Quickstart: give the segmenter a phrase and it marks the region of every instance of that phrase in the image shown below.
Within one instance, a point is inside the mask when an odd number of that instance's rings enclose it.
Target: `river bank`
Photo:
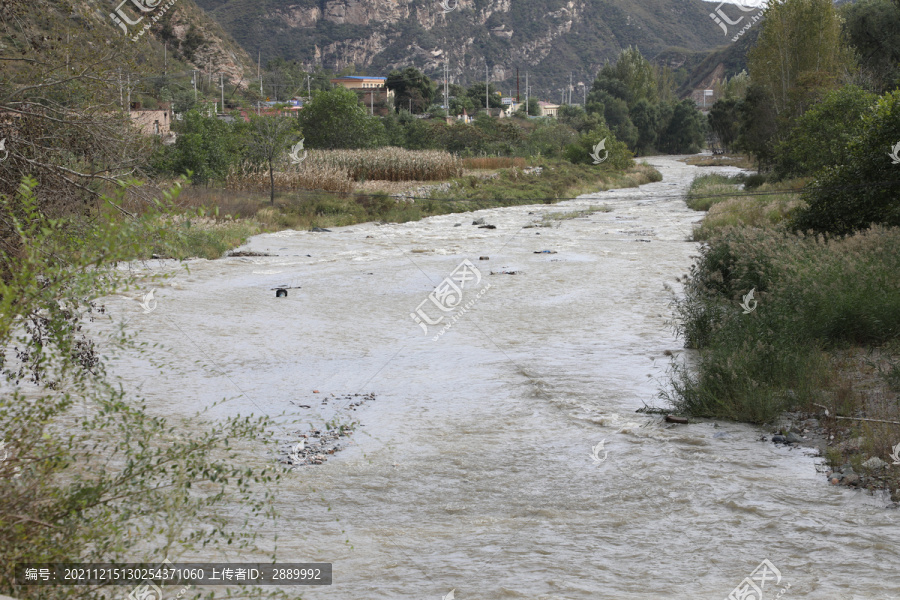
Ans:
[[[469,170],[462,176],[443,182],[365,182],[356,193],[344,194],[296,190],[276,193],[274,205],[270,204],[267,194],[193,186],[183,188],[176,200],[176,218],[167,215],[168,226],[178,231],[179,236],[161,236],[146,248],[144,258],[166,257],[180,259],[195,257],[215,259],[232,250],[254,235],[288,229],[323,229],[369,222],[404,223],[442,214],[459,213],[495,207],[557,202],[586,193],[638,186],[660,180],[661,174],[643,163],[622,170],[602,169],[593,165],[574,165],[565,161],[541,160],[540,166]]]

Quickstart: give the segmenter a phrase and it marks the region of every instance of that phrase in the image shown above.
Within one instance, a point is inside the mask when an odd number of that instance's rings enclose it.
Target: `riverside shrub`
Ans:
[[[685,338],[686,346],[700,350],[695,370],[676,366],[672,378],[673,390],[662,394],[680,410],[699,415],[762,422],[770,420],[787,407],[814,400],[826,369],[821,349],[848,343],[879,343],[900,339],[900,229],[875,227],[844,238],[832,239],[771,229],[729,229],[716,236],[703,249],[686,282],[684,299],[675,303],[679,334]],[[745,315],[740,301],[752,288],[758,303],[755,310]]]

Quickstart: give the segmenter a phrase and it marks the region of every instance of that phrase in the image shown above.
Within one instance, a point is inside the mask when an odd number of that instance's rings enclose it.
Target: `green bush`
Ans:
[[[845,162],[825,169],[811,185],[804,198],[808,206],[796,214],[791,225],[798,230],[843,235],[866,228],[875,223],[900,227],[900,166],[894,164],[889,154],[900,140],[900,90],[881,96],[873,110],[863,114],[859,135],[848,143]]]
[[[602,159],[608,151],[608,158],[598,165],[606,169],[624,169],[634,165],[633,156],[625,143],[618,140],[608,128],[601,126],[579,136],[575,142],[566,146],[564,153],[566,159],[575,164],[593,164],[594,160],[592,156],[598,144],[603,143],[604,149],[598,150],[597,155]]]

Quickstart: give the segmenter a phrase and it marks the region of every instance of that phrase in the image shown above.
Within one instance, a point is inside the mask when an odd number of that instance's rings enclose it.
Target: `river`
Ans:
[[[169,361],[166,377],[157,377],[146,356],[126,355],[114,363],[113,372],[160,414],[186,414],[228,397],[212,414],[279,414],[317,427],[333,417],[359,423],[346,448],[322,464],[289,470],[278,489],[279,524],[259,526],[262,546],[271,546],[277,532],[280,560],[332,562],[334,585],[295,590],[307,599],[440,599],[454,589],[455,599],[580,599],[725,598],[766,559],[764,598],[899,598],[898,511],[886,510],[884,498],[826,484],[812,455],[759,440],[763,429],[727,421],[669,425],[661,417],[634,412],[645,404],[656,405],[671,362],[686,357],[669,324],[671,300],[699,247],[686,239],[702,214],[687,209],[682,196],[698,169],[668,156],[646,159],[664,174],[663,181],[631,189],[605,191],[556,204],[508,207],[440,216],[405,224],[360,224],[326,232],[286,231],[253,237],[243,249],[272,255],[192,262],[154,290],[155,310],[146,314],[132,301],[109,299],[109,313],[127,319],[141,342],[161,344],[155,355]],[[374,393],[375,398],[351,409],[345,394]],[[272,434],[287,442],[299,426],[285,424]],[[543,214],[581,211],[582,217],[544,221]],[[276,299],[273,286],[301,286]],[[496,230],[471,224],[478,217]]]

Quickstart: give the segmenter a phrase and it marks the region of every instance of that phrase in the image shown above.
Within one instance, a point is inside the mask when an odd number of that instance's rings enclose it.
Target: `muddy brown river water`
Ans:
[[[670,301],[699,246],[685,240],[702,214],[687,209],[681,197],[698,169],[666,156],[647,160],[664,174],[662,182],[588,195],[554,205],[520,206],[433,217],[419,222],[334,228],[330,233],[287,231],[254,237],[243,249],[273,255],[193,262],[155,290],[156,309],[146,314],[133,302],[112,299],[106,304],[115,318],[127,318],[141,341],[160,344],[172,367],[160,378],[142,356],[125,355],[113,368],[128,389],[140,390],[155,412],[186,415],[221,398],[229,398],[213,414],[286,414],[316,427],[333,417],[359,422],[347,448],[322,464],[289,471],[278,489],[279,524],[259,524],[261,545],[271,547],[277,534],[280,560],[332,562],[334,585],[294,590],[304,598],[354,600],[443,598],[453,589],[456,599],[724,599],[742,584],[746,593],[762,582],[763,599],[900,599],[900,515],[881,497],[831,486],[816,471],[817,457],[759,440],[763,429],[729,422],[668,425],[659,417],[634,412],[645,404],[655,404],[671,361],[686,357],[668,324]],[[544,215],[606,205],[611,209],[534,228]],[[372,392],[376,398],[350,410],[342,395]],[[301,286],[280,299],[271,288],[280,285]],[[773,569],[750,576],[765,559]],[[496,230],[471,225],[479,217]]]

